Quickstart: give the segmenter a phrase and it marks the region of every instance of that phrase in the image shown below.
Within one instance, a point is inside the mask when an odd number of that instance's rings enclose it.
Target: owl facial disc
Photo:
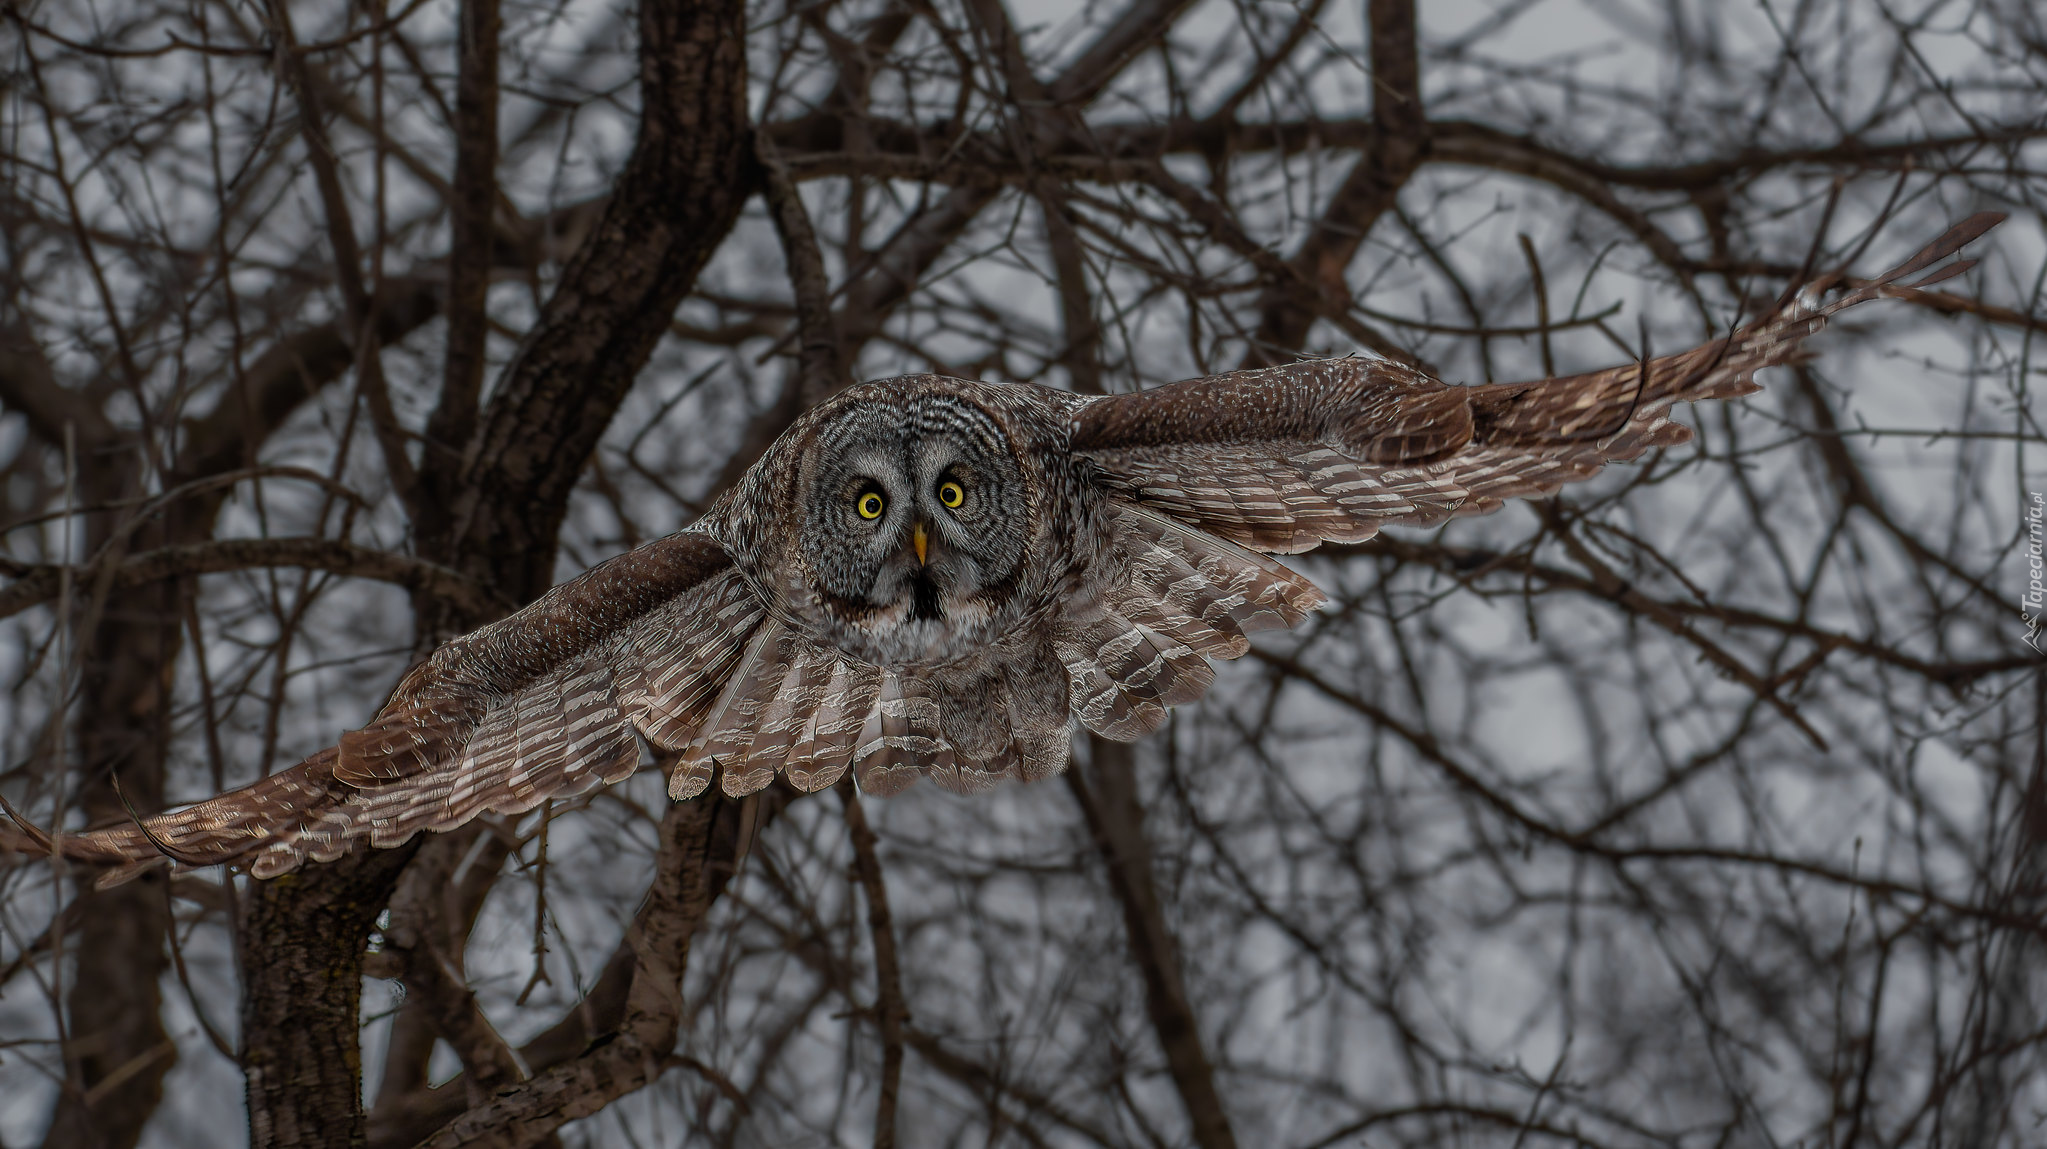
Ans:
[[[1017,589],[1032,531],[1033,491],[992,415],[959,396],[924,394],[904,402],[851,402],[820,426],[797,482],[803,508],[798,557],[807,586],[790,588],[805,622],[847,652],[882,665],[939,665],[980,650],[1020,618]]]

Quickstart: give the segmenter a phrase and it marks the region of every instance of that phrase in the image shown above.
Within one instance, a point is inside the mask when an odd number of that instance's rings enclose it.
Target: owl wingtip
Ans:
[[[677,802],[688,801],[701,795],[709,786],[711,779],[710,771],[694,771],[679,765],[670,773],[667,790],[670,799]]]

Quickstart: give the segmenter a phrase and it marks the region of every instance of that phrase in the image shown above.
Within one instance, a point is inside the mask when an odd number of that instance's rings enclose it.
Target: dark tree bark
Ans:
[[[1143,829],[1143,806],[1137,790],[1134,749],[1130,744],[1091,737],[1088,763],[1070,770],[1066,779],[1084,814],[1124,919],[1130,952],[1145,985],[1145,1006],[1175,1085],[1185,1107],[1195,1143],[1203,1149],[1235,1149],[1237,1142],[1217,1089],[1212,1064],[1201,1042],[1196,1013],[1184,986],[1179,950],[1158,889],[1151,848]]]
[[[595,228],[568,266],[534,329],[509,365],[470,446],[461,479],[449,565],[488,579],[523,602],[551,585],[556,542],[569,494],[626,392],[668,328],[697,274],[725,237],[755,186],[745,102],[744,6],[727,0],[644,4],[639,14],[642,112],[637,145]],[[437,641],[480,620],[452,618],[429,602],[421,614],[420,633]]]
[[[498,50],[501,19],[497,0],[464,0],[460,12],[458,81],[455,107],[456,161],[449,206],[451,241],[448,263],[447,340],[440,400],[427,424],[421,468],[417,531],[427,549],[445,553],[453,524],[449,509],[458,495],[464,448],[475,431],[488,339],[487,300],[499,194],[495,168],[498,151]]]
[[[171,556],[208,538],[225,490],[203,490],[138,524],[113,511],[87,517],[86,554],[102,554],[101,586],[84,586],[82,629],[89,635],[76,722],[80,804],[89,825],[106,825],[162,809],[169,698],[164,694],[183,644],[183,572],[128,579],[121,557]],[[161,875],[149,875],[128,886],[81,892],[78,932],[66,943],[79,956],[70,981],[68,1076],[44,1143],[84,1149],[122,1149],[134,1145],[161,1099],[161,1081],[177,1057],[159,1017],[169,903]],[[300,405],[348,367],[352,358],[346,338],[329,324],[288,337],[260,356],[206,413],[185,420],[183,449],[166,485],[175,488],[234,470]],[[131,492],[142,445],[74,403],[23,348],[0,380],[0,399],[30,414],[37,436],[58,447],[70,436],[79,455],[79,498],[86,505],[113,503]],[[431,319],[437,306],[431,293],[407,284],[377,316],[381,331],[393,338]],[[17,578],[4,595],[13,610],[57,596],[55,570]]]
[[[1375,222],[1394,206],[1400,191],[1425,158],[1429,142],[1429,127],[1420,90],[1415,0],[1370,0],[1367,6],[1372,92],[1372,138],[1290,262],[1294,275],[1269,287],[1262,303],[1260,325],[1241,366],[1249,369],[1286,361],[1303,346],[1313,322],[1329,307],[1320,300],[1349,301],[1348,269]]]
[[[697,273],[729,231],[751,188],[745,96],[744,6],[733,0],[644,5],[640,13],[642,114],[634,156],[619,178],[601,220],[566,268],[537,325],[505,372],[466,455],[445,552],[425,554],[494,587],[512,602],[527,602],[551,585],[558,531],[571,491],[621,399],[660,340]],[[327,1051],[356,1044],[354,1000],[359,994],[364,933],[346,912],[307,912],[300,907],[369,907],[372,918],[387,903],[402,866],[346,861],[305,870],[289,886],[252,902],[242,929],[285,953],[323,954],[323,976],[337,985],[330,1008],[309,1017],[293,1009],[307,971],[287,962],[244,963],[244,1015],[255,1023],[244,1042],[263,1049],[265,1080],[299,1082],[298,1092],[250,1089],[252,1146],[287,1146],[301,1115],[333,1115],[334,1145],[361,1143],[365,1122],[358,1075],[331,1070]],[[424,647],[488,620],[438,597],[415,599],[416,628]],[[290,1017],[295,1033],[256,1034],[252,1029],[282,1025]]]
[[[348,1149],[365,1144],[359,1029],[363,950],[390,888],[418,848],[417,841],[395,850],[357,852],[328,865],[250,885],[243,899],[236,949],[247,987],[243,995],[241,1060],[246,1079],[250,1145],[309,1149]]]
[[[669,806],[662,823],[654,881],[625,941],[635,959],[623,1015],[615,1031],[604,1033],[579,1054],[469,1110],[420,1143],[419,1149],[525,1149],[542,1142],[568,1121],[596,1113],[617,1098],[651,1083],[666,1069],[675,1044],[683,1006],[681,991],[692,939],[705,914],[736,872],[748,845],[790,795],[777,787],[739,801],[714,793]]]
[[[163,940],[171,908],[162,874],[129,886],[82,894],[78,931],[67,941],[77,955],[68,1000],[67,1077],[45,1144],[86,1149],[130,1149],[162,1097],[162,1078],[178,1057],[160,1018],[160,980],[169,963]],[[161,580],[120,594],[117,604],[86,612],[110,614],[93,631],[83,671],[77,741],[79,767],[84,781],[77,799],[90,824],[115,824],[127,816],[123,798],[145,813],[162,809],[168,716],[163,677],[175,660],[182,622],[176,580]],[[162,524],[150,524],[136,534],[143,546],[163,536]],[[101,515],[95,537],[105,540],[112,516]]]

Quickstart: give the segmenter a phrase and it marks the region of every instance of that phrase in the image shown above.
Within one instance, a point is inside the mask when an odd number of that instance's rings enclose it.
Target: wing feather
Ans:
[[[126,878],[167,856],[186,866],[243,863],[259,878],[285,872],[307,860],[333,860],[362,840],[379,847],[398,845],[422,830],[448,830],[486,812],[516,816],[551,798],[569,798],[631,774],[641,760],[635,727],[661,747],[688,741],[763,620],[762,604],[715,538],[694,529],[666,537],[595,567],[505,619],[454,640],[409,672],[377,719],[320,753],[251,786],[129,826],[66,836],[66,853],[89,861],[122,863],[109,877]]]
[[[838,658],[816,646],[785,650],[786,669],[773,697],[756,722],[757,728],[742,765],[726,771],[724,785],[727,793],[736,797],[765,787],[790,764],[792,750],[817,711]]]
[[[735,570],[726,572],[694,594],[673,600],[623,636],[610,655],[622,708],[649,743],[662,750],[683,750],[695,738],[696,731],[746,647],[743,642],[732,642],[732,636],[750,634],[765,616],[763,605],[748,581]]]
[[[1038,637],[1021,648],[1003,664],[1006,704],[1021,778],[1028,783],[1061,774],[1070,762],[1072,737],[1071,692],[1065,669],[1047,638]]]
[[[917,671],[903,668],[882,668],[876,697],[863,722],[854,756],[854,772],[862,791],[885,796],[901,791],[927,772],[943,778],[956,773],[957,765],[952,747],[942,736],[939,701],[928,678]]]
[[[806,719],[790,753],[787,774],[792,785],[808,793],[834,785],[850,768],[866,719],[878,696],[881,674],[877,667],[844,659],[835,659],[813,710]]]
[[[1498,509],[1506,499],[1544,494],[1650,450],[1688,441],[1690,430],[1670,417],[1674,403],[1736,398],[1757,391],[1755,372],[1808,357],[1802,343],[1841,310],[1878,297],[1905,296],[1956,273],[1967,261],[1937,269],[1912,286],[1897,281],[1955,253],[2002,218],[1986,212],[1962,222],[1896,270],[1828,298],[1843,277],[1831,275],[1792,294],[1768,313],[1723,338],[1680,353],[1598,371],[1523,383],[1454,387],[1400,364],[1364,358],[1313,360],[1177,383],[1147,391],[1088,400],[1069,415],[1072,448],[1095,461],[1105,484],[1120,495],[1249,547],[1271,553],[1295,553],[1328,541],[1361,542],[1390,522],[1421,526]]]

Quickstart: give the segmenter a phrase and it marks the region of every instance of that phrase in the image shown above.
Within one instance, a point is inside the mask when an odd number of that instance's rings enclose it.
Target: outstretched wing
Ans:
[[[1898,281],[1950,256],[2004,218],[1987,212],[1961,222],[1898,269],[1827,299],[1843,277],[1832,275],[1793,294],[1766,315],[1723,338],[1682,353],[1591,373],[1516,384],[1455,387],[1399,364],[1362,358],[1310,361],[1189,381],[1088,402],[1071,415],[1072,448],[1096,461],[1107,484],[1128,498],[1250,547],[1275,554],[1306,551],[1325,541],[1361,541],[1391,522],[1419,525],[1497,509],[1506,498],[1542,495],[1655,447],[1685,442],[1691,431],[1669,417],[1673,403],[1754,393],[1757,369],[1799,361],[1802,341],[1843,308],[1883,296],[1903,296],[1965,270],[1973,261],[1950,263],[1908,287]]]
[[[783,776],[799,790],[821,790],[853,770],[863,790],[887,795],[927,775],[952,791],[980,791],[1005,778],[1039,779],[1066,768],[1073,724],[1129,740],[1157,728],[1170,706],[1198,698],[1212,678],[1204,656],[1237,657],[1248,633],[1293,625],[1322,600],[1313,585],[1274,561],[1150,511],[1120,502],[1110,509],[1111,565],[1121,576],[1061,606],[1045,628],[1027,628],[967,664],[930,668],[879,668],[809,640],[772,614],[716,541],[697,531],[675,534],[599,565],[504,620],[449,642],[408,674],[372,723],[291,768],[231,793],[129,825],[66,836],[58,847],[70,858],[116,866],[100,880],[111,885],[167,860],[189,867],[239,863],[260,879],[342,855],[359,842],[391,848],[426,830],[449,830],[485,813],[512,815],[628,777],[640,764],[639,738],[676,754],[668,790],[677,800],[697,796],[716,778],[729,796],[751,794]]]
[[[250,786],[131,825],[66,837],[61,847],[69,857],[125,865],[116,880],[166,856],[188,866],[243,863],[259,878],[287,871],[306,859],[332,860],[360,841],[388,848],[423,830],[450,830],[483,813],[519,814],[546,800],[571,797],[631,775],[641,762],[636,732],[658,748],[680,750],[690,743],[766,615],[757,593],[709,534],[685,530],[618,556],[549,591],[522,611],[446,644],[408,674],[375,719],[328,749]]]

